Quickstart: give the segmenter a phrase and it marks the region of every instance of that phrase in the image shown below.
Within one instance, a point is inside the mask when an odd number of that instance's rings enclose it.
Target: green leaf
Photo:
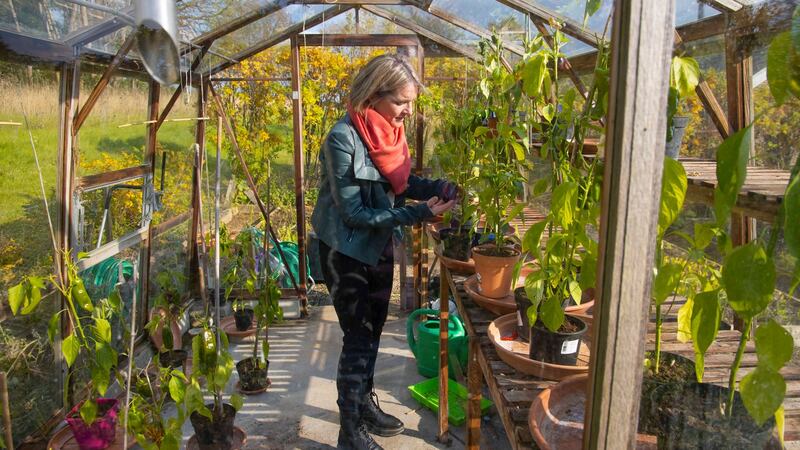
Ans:
[[[727,222],[731,211],[736,202],[740,190],[746,177],[752,134],[752,123],[727,138],[720,146],[717,152],[717,165],[716,172],[718,183],[714,193],[714,206],[717,224],[722,228]]]
[[[677,338],[679,342],[685,343],[690,341],[692,337],[691,332],[691,318],[694,302],[693,298],[688,298],[685,304],[678,310],[677,321]]]
[[[243,406],[243,398],[238,394],[232,394],[230,398],[230,402],[236,411],[240,411]]]
[[[79,409],[80,415],[82,419],[87,425],[90,425],[96,420],[98,408],[96,403],[92,400],[85,400]]]
[[[557,226],[564,228],[568,228],[573,223],[575,216],[575,211],[577,204],[578,184],[573,182],[565,182],[554,189],[552,194],[551,205],[551,213]]]
[[[8,291],[8,299],[11,310],[13,315],[16,315],[19,310],[25,299],[25,283],[24,281],[12,287]]]
[[[58,332],[60,323],[60,317],[61,311],[53,314],[50,319],[48,323],[48,337],[51,344],[55,342],[55,338]]]
[[[541,236],[547,225],[547,221],[540,221],[532,224],[524,234],[522,243],[523,247],[523,251],[536,255],[538,255]]]
[[[702,250],[709,246],[716,234],[714,226],[712,224],[700,222],[696,222],[694,225],[694,246],[698,249]]]
[[[542,302],[540,306],[539,319],[550,331],[555,332],[560,328],[564,321],[565,316],[563,310],[559,301],[551,298]]]
[[[29,278],[28,285],[26,291],[27,296],[26,296],[23,307],[21,311],[21,315],[26,315],[30,314],[35,311],[42,298],[41,295],[41,291],[39,287],[35,286],[31,283]]]
[[[553,104],[548,103],[548,104],[538,108],[538,111],[541,115],[547,122],[551,122],[555,116],[555,108]]]
[[[526,159],[525,150],[524,146],[518,142],[512,140],[511,144],[512,148],[513,148],[515,157],[517,161],[523,161]]]
[[[776,429],[782,448],[785,444],[784,433],[785,435],[785,412],[782,404],[778,409],[775,414],[776,424]]]
[[[767,255],[764,249],[756,241],[736,248],[724,259],[724,264],[722,268],[722,282],[731,308],[743,319],[750,319],[763,311],[772,300],[776,279],[776,270],[773,262]]]
[[[784,237],[787,249],[791,255],[800,260],[800,176],[795,176],[793,180],[789,185],[786,190],[783,202],[784,214]]]
[[[550,180],[546,178],[542,178],[537,181],[534,185],[532,191],[533,196],[538,196],[546,192],[550,184]]]
[[[185,396],[186,390],[186,384],[179,378],[175,376],[171,376],[168,385],[170,397],[178,404],[182,403]]]
[[[800,69],[794,66],[798,60],[798,52],[792,44],[792,38],[789,32],[784,32],[776,36],[772,41],[769,46],[767,54],[767,79],[770,91],[777,105],[781,105],[787,101],[791,95],[800,98]]]
[[[479,85],[480,91],[486,99],[490,96],[491,92],[489,85],[489,81],[486,79],[482,79]]]
[[[699,63],[693,57],[680,57],[676,56],[672,58],[671,73],[671,83],[677,90],[681,98],[686,98],[693,92],[699,83],[700,73]]]
[[[691,332],[694,349],[696,357],[696,364],[695,364],[697,380],[702,382],[704,371],[704,356],[709,347],[714,341],[718,333],[720,317],[720,311],[719,290],[701,292],[696,295],[693,301],[693,305],[691,317]]]
[[[786,384],[782,376],[776,371],[764,366],[758,366],[757,368],[742,379],[739,385],[741,397],[747,410],[759,426],[774,415],[783,402],[786,390]]]
[[[97,364],[102,367],[108,372],[116,365],[118,356],[116,351],[109,344],[102,341],[95,341],[95,352],[94,359]]]
[[[602,0],[586,0],[584,18],[583,25],[585,29],[589,18],[597,12],[602,4]]]
[[[114,312],[119,313],[122,311],[122,304],[123,304],[121,296],[118,289],[114,289],[108,296],[108,302]]]
[[[111,326],[108,320],[100,318],[95,320],[94,330],[95,332],[95,337],[102,342],[111,343]]]
[[[664,170],[662,176],[662,180],[661,197],[659,210],[658,233],[659,238],[663,236],[667,229],[672,224],[679,214],[683,205],[687,189],[687,179],[685,171],[681,163],[673,159],[666,157],[664,163]]]
[[[528,60],[525,64],[522,71],[523,90],[528,97],[534,98],[542,96],[542,87],[544,80],[544,76],[547,70],[546,63],[547,59],[545,55],[538,53]]]
[[[758,327],[755,334],[756,351],[759,365],[763,365],[773,370],[778,371],[791,359],[794,347],[794,343],[792,335],[771,318],[768,322]]]
[[[108,370],[105,370],[102,366],[98,365],[92,365],[90,371],[91,378],[93,383],[92,387],[100,396],[105,395],[109,385],[110,375]]]
[[[579,283],[574,280],[569,280],[569,289],[570,295],[575,302],[578,306],[581,302],[582,296],[582,290]]]
[[[73,331],[73,334],[71,334],[64,339],[61,344],[63,354],[67,363],[70,368],[75,361],[80,351],[80,344]]]
[[[675,263],[667,263],[658,270],[653,285],[653,298],[657,307],[660,307],[669,296],[675,291],[680,280],[683,267],[681,264]]]

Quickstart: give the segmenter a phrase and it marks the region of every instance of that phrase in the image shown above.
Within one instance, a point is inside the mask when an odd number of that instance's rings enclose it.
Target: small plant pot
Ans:
[[[195,432],[195,436],[200,450],[230,450],[234,442],[234,422],[236,411],[232,405],[225,403],[221,414],[214,410],[214,404],[207,404],[206,407],[212,411],[213,421],[194,411],[190,416],[190,420]]]
[[[174,369],[182,367],[186,360],[188,355],[187,351],[181,350],[172,350],[168,351],[159,353],[159,365],[162,367]]]
[[[443,248],[443,255],[449,258],[461,261],[469,261],[471,256],[471,248],[477,245],[482,234],[477,232],[470,234],[469,229],[449,228],[442,228],[439,232]]]
[[[484,244],[484,245],[473,247],[473,258],[475,261],[475,268],[478,279],[478,289],[481,294],[487,297],[494,298],[503,298],[511,294],[511,285],[514,266],[520,258],[520,254],[519,250],[509,247],[499,247],[499,251],[494,244]]]
[[[662,385],[655,392],[654,398],[658,403],[659,420],[658,449],[676,450],[701,448],[706,449],[763,449],[771,439],[776,422],[773,416],[759,427],[746,410],[738,392],[734,396],[733,415],[729,417],[723,415],[728,398],[729,392],[727,388],[706,383],[691,382],[678,385]]]
[[[565,318],[565,325],[562,325],[562,330],[567,324],[571,324],[577,331],[565,332],[560,331],[553,333],[540,322],[538,322],[531,328],[530,335],[529,357],[534,360],[541,361],[546,363],[573,366],[577,364],[581,341],[588,328],[585,322],[575,317],[567,315]]]
[[[236,366],[240,381],[242,391],[249,392],[261,391],[269,385],[268,375],[269,361],[262,365],[259,360],[249,357],[238,362]]]
[[[531,329],[529,324],[529,320],[527,314],[527,310],[532,304],[525,291],[524,287],[519,287],[514,290],[514,296],[517,307],[517,331],[519,338],[525,342],[529,342]]]
[[[235,321],[237,330],[241,331],[245,331],[251,328],[253,322],[254,314],[254,310],[251,308],[243,308],[235,311],[234,316]]]
[[[170,321],[170,329],[172,333],[173,341],[173,349],[182,349],[182,334],[183,334],[180,321],[183,315],[178,320]],[[162,334],[163,326],[163,321],[150,336],[152,342],[157,350],[159,351],[163,350],[163,338]],[[167,315],[167,313],[162,307],[155,307],[150,312],[150,319],[152,320],[155,315],[159,314],[163,317]]]
[[[97,398],[98,412],[98,416],[91,425],[87,425],[80,416],[79,410],[82,403],[80,403],[73,408],[65,419],[72,431],[76,442],[81,450],[100,450],[108,448],[115,439],[118,417],[118,400],[110,398]]]
[[[649,351],[645,353],[645,358],[649,363],[645,365],[645,371],[642,383],[638,427],[639,431],[651,434],[656,434],[658,430],[659,414],[658,409],[659,405],[655,396],[661,386],[669,386],[665,389],[677,389],[682,384],[696,381],[695,364],[692,360],[680,355],[666,352],[661,352],[659,368],[659,373],[655,374],[655,351]]]

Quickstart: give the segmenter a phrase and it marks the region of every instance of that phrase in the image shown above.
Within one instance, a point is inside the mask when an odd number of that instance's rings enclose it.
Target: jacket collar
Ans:
[[[358,133],[348,114],[342,119],[347,126],[352,136],[354,147],[353,162],[355,178],[363,180],[376,181],[388,183],[387,179],[383,177],[369,156],[367,148]]]

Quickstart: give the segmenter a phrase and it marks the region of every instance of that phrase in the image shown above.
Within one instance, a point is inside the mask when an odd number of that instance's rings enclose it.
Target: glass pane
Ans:
[[[70,33],[80,29],[92,26],[115,17],[104,11],[70,3],[53,0],[27,1],[12,0],[3,3],[0,7],[0,28],[39,38],[57,41],[62,39]],[[94,0],[92,3],[118,11],[126,10],[130,5],[130,0]]]
[[[359,10],[358,15],[354,9],[346,12],[334,18],[324,22],[306,31],[307,34],[326,33],[349,33],[380,34],[413,34],[413,32],[399,26],[390,21],[364,10]]]
[[[383,8],[401,17],[412,21],[426,29],[443,37],[464,45],[476,45],[479,38],[478,36],[453,25],[426,12],[414,6],[383,6]]]
[[[493,0],[474,0],[470,1],[448,0],[434,0],[432,7],[456,16],[466,21],[479,26],[489,31],[500,33],[505,41],[521,42],[526,33],[527,19],[524,13]]]

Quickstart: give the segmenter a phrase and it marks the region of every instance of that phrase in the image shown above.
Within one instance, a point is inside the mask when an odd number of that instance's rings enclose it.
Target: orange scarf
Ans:
[[[363,114],[356,113],[348,103],[348,113],[359,134],[367,146],[369,155],[381,174],[390,182],[393,191],[396,195],[404,192],[407,186],[411,167],[411,161],[403,125],[396,129],[382,116],[372,108],[365,109]]]

